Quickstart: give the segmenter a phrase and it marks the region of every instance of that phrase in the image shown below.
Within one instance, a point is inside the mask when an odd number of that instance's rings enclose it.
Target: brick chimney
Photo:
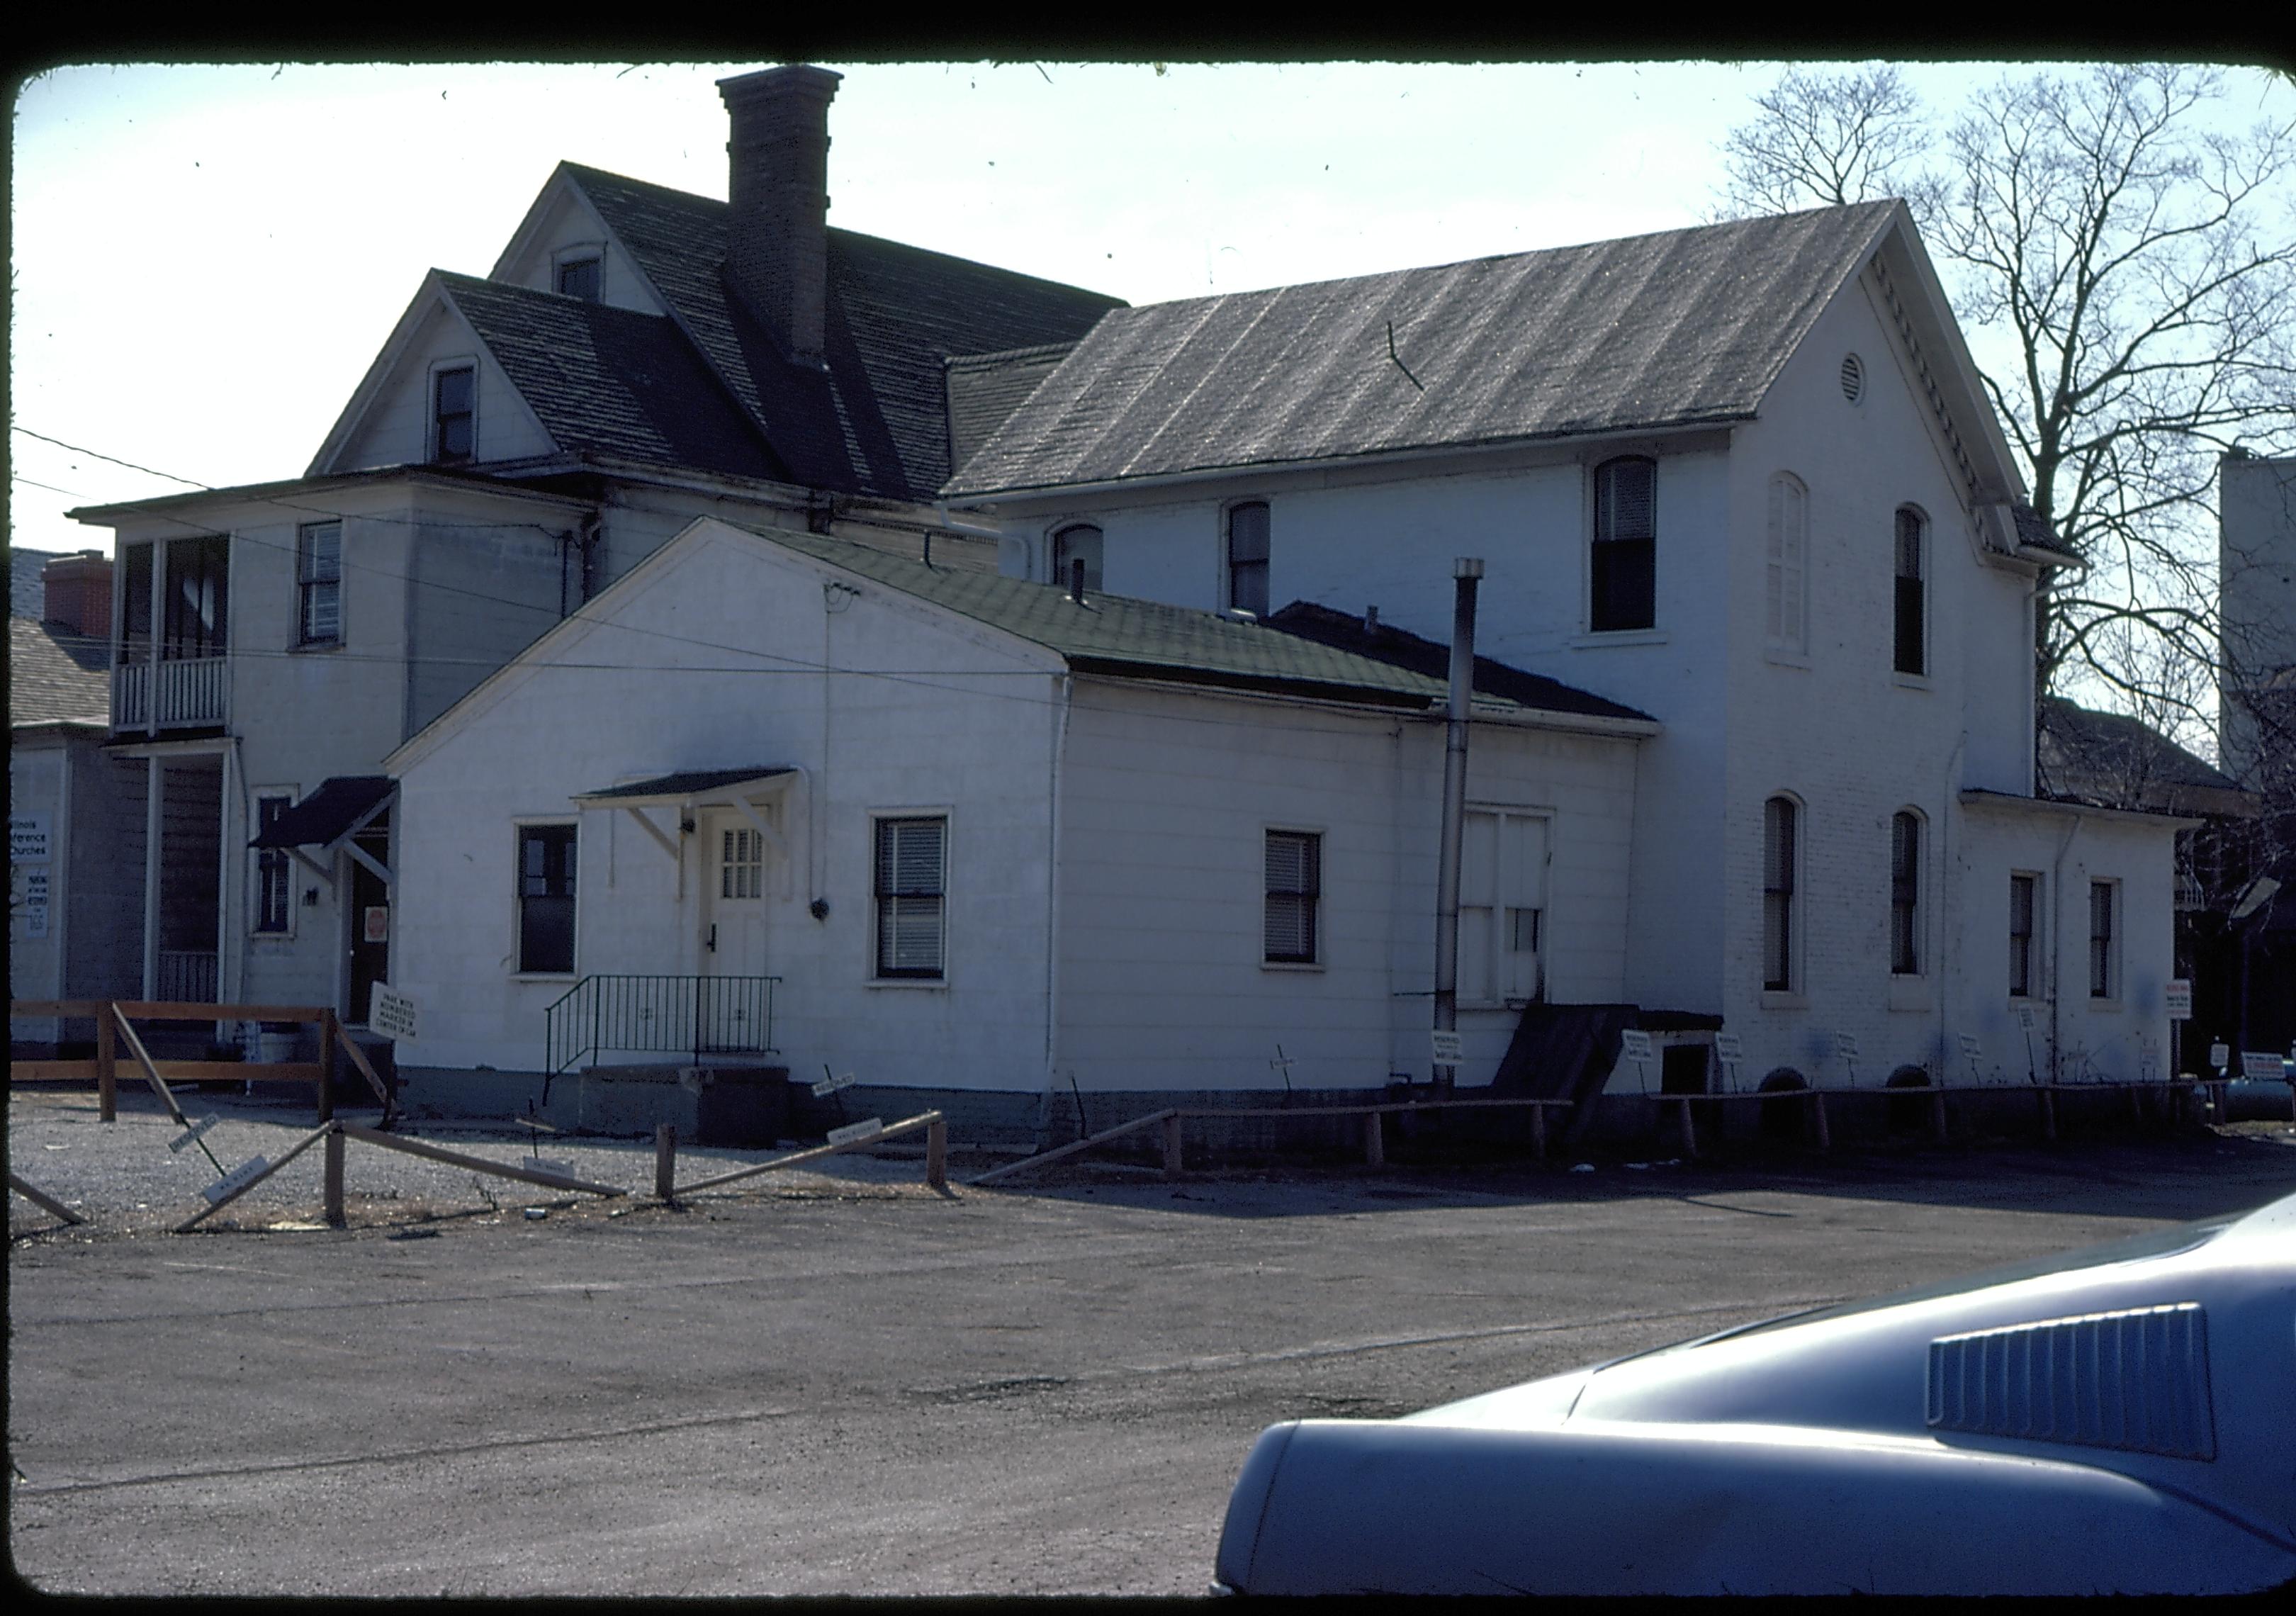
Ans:
[[[46,563],[41,575],[45,592],[43,616],[46,621],[68,627],[76,636],[104,641],[111,636],[113,561],[100,552],[91,550],[59,556]]]
[[[823,69],[794,64],[718,81],[729,117],[729,276],[789,358],[816,365],[824,362],[826,277],[826,209],[827,108],[841,76]]]

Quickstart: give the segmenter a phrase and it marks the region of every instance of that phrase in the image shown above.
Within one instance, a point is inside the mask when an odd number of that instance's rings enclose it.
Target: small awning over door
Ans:
[[[578,803],[616,808],[665,804],[680,804],[699,800],[730,802],[740,800],[736,788],[762,784],[796,772],[789,767],[754,766],[746,767],[675,773],[576,795],[573,800]]]
[[[291,849],[314,846],[330,849],[371,822],[388,805],[395,792],[395,782],[388,776],[342,776],[329,778],[308,795],[285,810],[249,845],[258,849]]]

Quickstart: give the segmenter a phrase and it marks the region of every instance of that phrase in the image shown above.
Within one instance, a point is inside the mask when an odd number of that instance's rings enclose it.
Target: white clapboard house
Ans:
[[[1646,711],[1664,726],[1640,747],[1617,993],[1645,1011],[1669,1088],[2148,1077],[2166,1071],[2175,819],[2036,796],[2034,611],[2068,556],[2036,513],[1906,209],[1884,201],[1358,278],[1113,310],[1043,375],[944,490],[955,513],[1002,533],[1008,573],[1058,580],[1082,561],[1090,587],[1217,611],[1306,601],[1439,638],[1449,624],[1448,558],[1485,557],[1479,650]],[[1512,1012],[1496,1002],[1460,1014],[1487,1071]],[[1740,1054],[1728,1071],[1710,1061],[1716,1037]],[[1622,1069],[1613,1088],[1653,1078]]]

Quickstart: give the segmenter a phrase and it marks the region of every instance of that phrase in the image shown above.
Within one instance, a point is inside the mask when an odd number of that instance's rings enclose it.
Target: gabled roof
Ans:
[[[1095,292],[840,229],[827,231],[826,371],[791,364],[730,291],[726,276],[727,204],[567,162],[560,167],[612,231],[796,482],[904,500],[928,500],[951,472],[943,362],[950,357],[1076,340],[1120,300]]]
[[[954,496],[1397,451],[1747,420],[1827,302],[1863,266],[1903,207],[1888,200],[1436,267],[1117,310],[1106,316],[945,488]]]
[[[1312,603],[1293,602],[1266,619],[1270,627],[1333,647],[1366,655],[1448,684],[1450,649],[1447,645]],[[1526,710],[1656,723],[1649,714],[1545,677],[1478,655],[1472,680],[1477,694],[1505,699]]]
[[[2054,800],[2129,810],[2217,814],[2253,818],[2260,810],[2260,799],[2241,789],[2237,782],[2136,718],[2090,710],[2061,698],[2045,697],[2039,704],[2037,728],[2037,794]]]
[[[1416,652],[1398,643],[1396,659],[1288,631],[1278,624],[1102,593],[1079,604],[1060,587],[994,574],[942,570],[836,538],[744,528],[741,529],[1055,652],[1078,672],[1279,693],[1423,710],[1447,704],[1448,679],[1418,670]],[[1635,710],[1479,658],[1476,701],[1525,718],[1539,711],[1600,720],[1626,733],[1655,733],[1658,724]]]
[[[786,481],[788,473],[671,320],[583,299],[441,271],[434,278],[563,453],[602,455]]]
[[[62,627],[11,614],[9,621],[10,640],[8,674],[11,726],[36,724],[72,724],[109,727],[109,644],[104,641],[83,637]]]

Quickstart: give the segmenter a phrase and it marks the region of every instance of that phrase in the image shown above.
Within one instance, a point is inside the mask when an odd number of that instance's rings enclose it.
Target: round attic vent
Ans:
[[[1858,402],[1862,395],[1864,377],[1862,361],[1854,352],[1845,356],[1841,365],[1840,383],[1845,398],[1853,405]]]

